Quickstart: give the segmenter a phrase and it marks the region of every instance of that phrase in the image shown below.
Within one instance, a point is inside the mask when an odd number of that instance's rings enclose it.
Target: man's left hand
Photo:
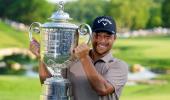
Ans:
[[[87,44],[83,43],[79,45],[75,48],[74,47],[74,51],[73,51],[76,58],[80,59],[86,57],[88,55],[89,55],[90,48],[89,48]]]

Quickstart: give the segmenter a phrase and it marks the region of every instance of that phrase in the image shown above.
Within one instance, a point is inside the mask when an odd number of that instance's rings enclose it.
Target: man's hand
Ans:
[[[73,52],[76,58],[80,59],[86,57],[88,54],[89,56],[89,51],[90,49],[87,44],[84,43],[79,45],[75,48],[74,48]]]
[[[29,48],[32,53],[38,58],[40,58],[40,46],[39,42],[37,42],[34,38],[33,41],[30,42],[30,47]]]

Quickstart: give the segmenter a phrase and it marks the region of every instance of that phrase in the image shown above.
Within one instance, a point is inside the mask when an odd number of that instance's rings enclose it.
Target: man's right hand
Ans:
[[[32,53],[38,58],[40,58],[40,45],[38,41],[34,39],[30,42],[30,44],[29,48]]]
[[[30,47],[29,48],[32,53],[39,59],[39,75],[41,84],[43,84],[46,79],[46,78],[51,77],[53,76],[51,74],[46,67],[45,63],[44,62],[40,60],[40,43],[34,39],[30,42]]]

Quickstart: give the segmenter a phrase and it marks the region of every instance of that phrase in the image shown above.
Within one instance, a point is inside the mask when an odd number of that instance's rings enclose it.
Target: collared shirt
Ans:
[[[89,82],[83,69],[83,67],[80,61],[78,60],[76,61],[70,66],[68,71],[67,72],[67,78],[71,81],[73,88],[73,92],[74,100],[119,100],[119,98],[121,91],[127,80],[128,69],[128,65],[124,62],[116,58],[113,58],[111,53],[108,53],[103,57],[94,62],[93,61],[96,70],[112,85],[115,89],[114,93],[110,94],[106,96],[99,96],[96,92],[92,87]]]

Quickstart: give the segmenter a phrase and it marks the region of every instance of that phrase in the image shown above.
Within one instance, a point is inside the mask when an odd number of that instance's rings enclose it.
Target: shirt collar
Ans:
[[[110,52],[108,53],[104,56],[101,58],[99,59],[102,60],[106,63],[107,63],[111,60],[113,59],[112,53]]]
[[[98,63],[96,62],[102,61],[106,63],[111,62],[113,61],[113,57],[111,52],[108,52],[106,55],[101,58],[100,58],[94,62],[93,60],[91,59],[93,62],[94,63]],[[92,51],[91,49],[90,52]],[[90,54],[90,53],[89,52],[89,54]]]

